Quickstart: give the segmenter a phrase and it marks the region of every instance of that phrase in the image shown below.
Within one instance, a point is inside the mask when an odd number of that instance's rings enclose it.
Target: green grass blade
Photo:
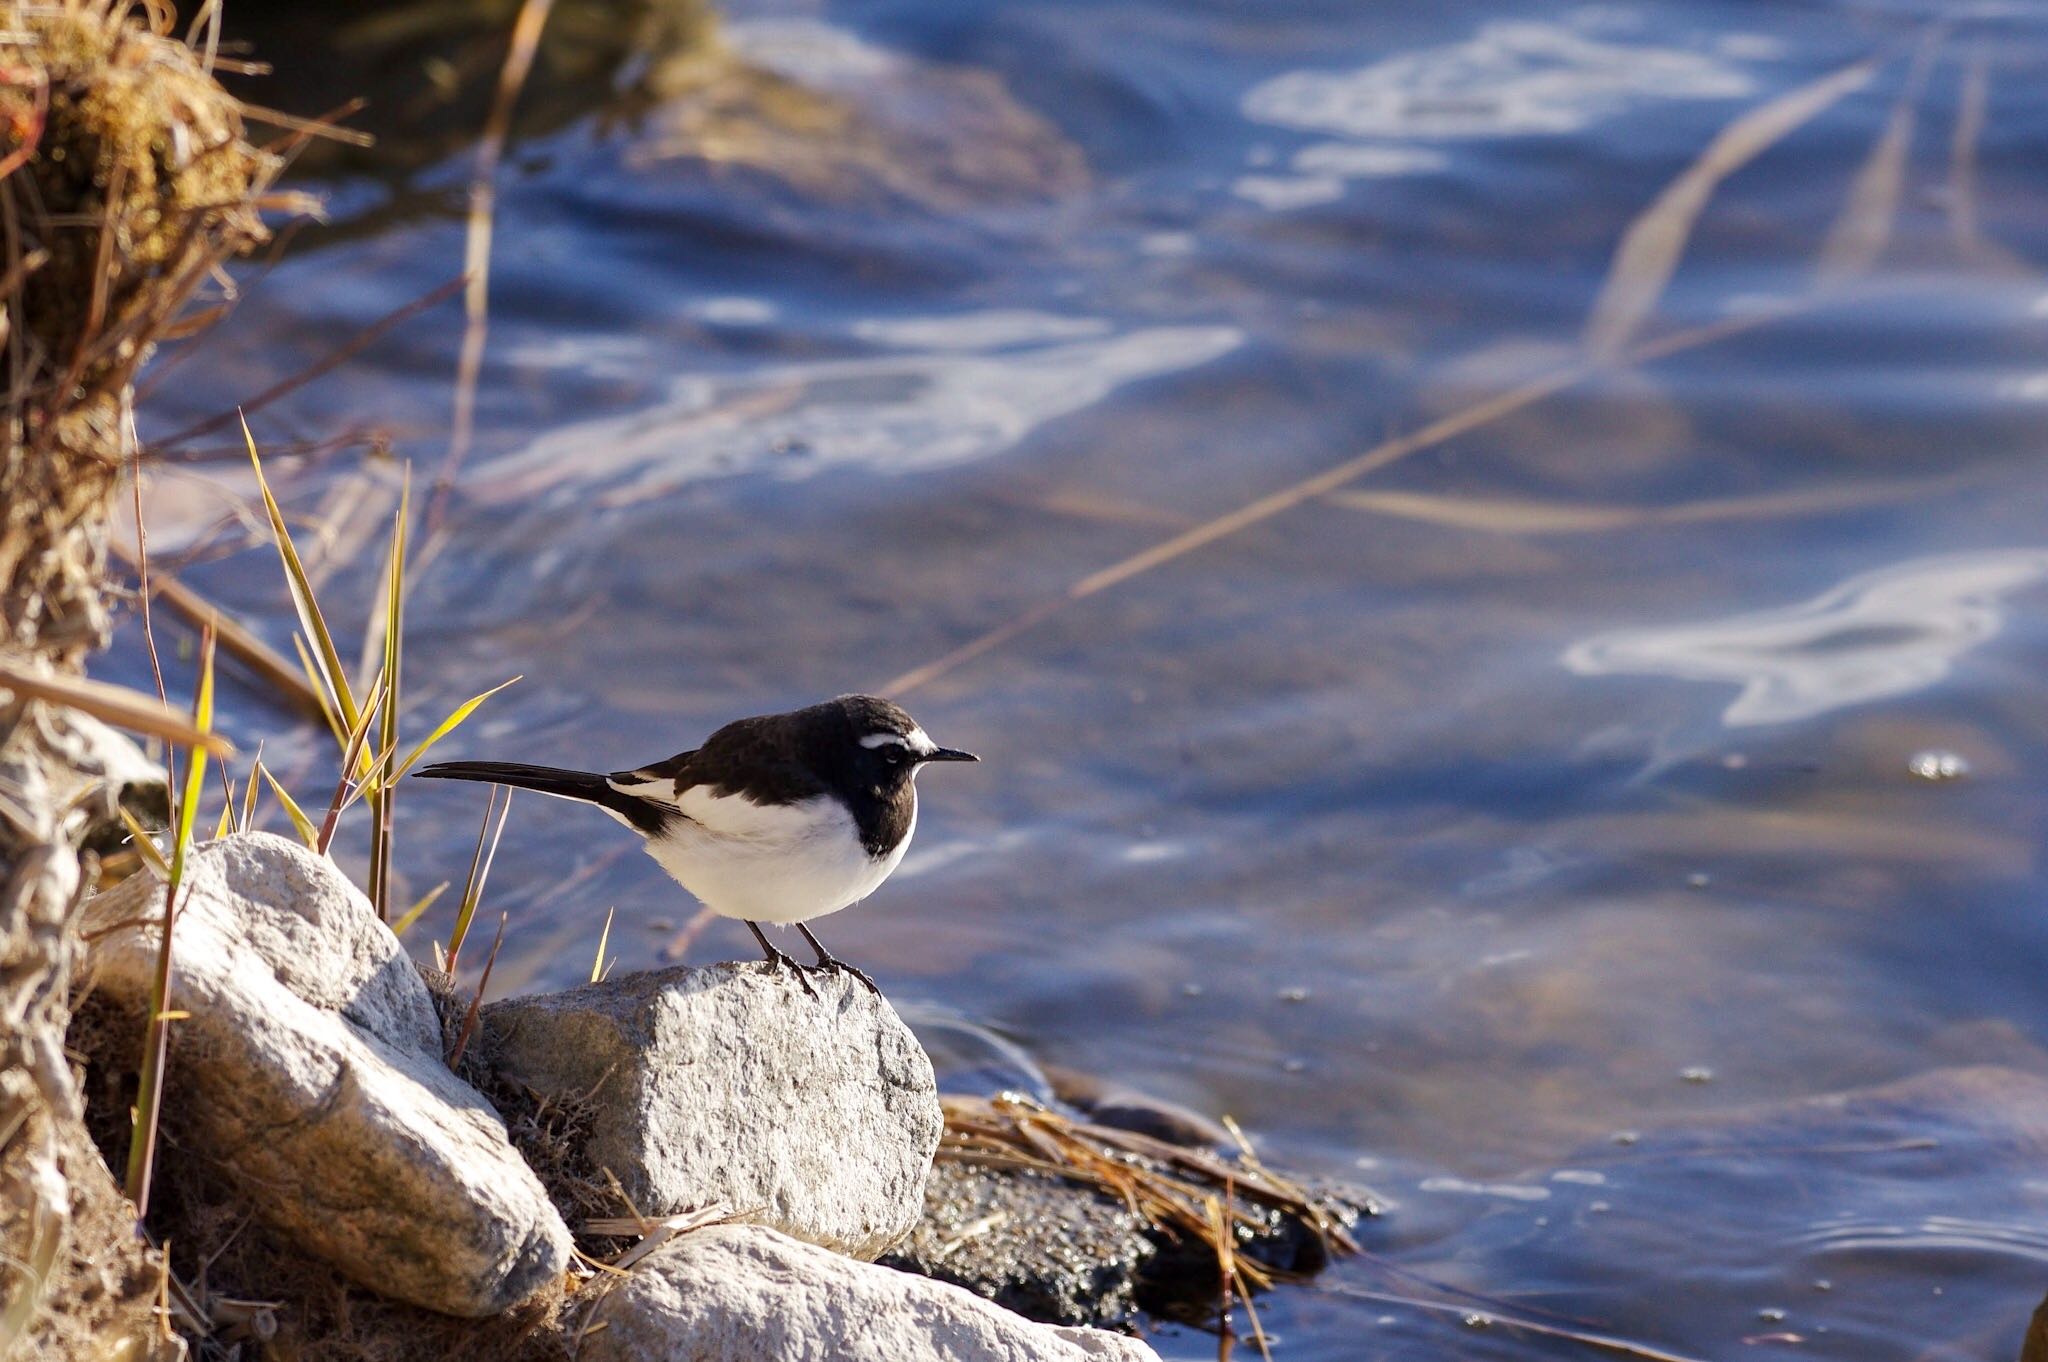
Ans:
[[[507,681],[475,696],[456,708],[405,757],[392,775],[394,781],[408,772],[433,746],[459,726],[487,699],[520,680],[522,676],[515,676]]]
[[[401,937],[427,911],[450,886],[451,881],[442,881],[418,900],[398,919],[392,925],[393,934]]]
[[[117,806],[117,811],[130,832],[132,842],[141,859],[161,878],[167,881],[170,875],[170,867],[151,835],[125,806]]]
[[[366,750],[368,733],[376,714],[383,684],[382,673],[373,682],[365,700],[365,706],[352,726],[342,755],[341,775],[320,831],[316,850],[325,855],[328,851],[341,813],[353,799],[360,784],[364,764],[370,758]]]
[[[403,625],[410,505],[410,469],[408,465],[395,518],[388,561],[383,624],[383,670],[387,683],[379,721],[379,753],[372,767],[369,788],[373,811],[373,826],[369,895],[381,921],[390,919],[390,868],[394,829],[395,791],[392,787],[392,758],[398,743],[403,653]]]
[[[259,741],[258,749],[252,760],[252,768],[246,784],[244,802],[240,817],[239,827],[244,831],[254,829],[261,783],[258,777],[263,768],[262,763],[263,743]]]
[[[512,800],[512,789],[494,785],[482,824],[457,917],[448,942],[446,972],[454,973],[476,910],[479,905]],[[491,831],[494,813],[496,817],[496,831]],[[488,851],[485,844],[489,832]]]
[[[186,856],[191,843],[203,786],[206,759],[205,748],[195,749],[187,772],[177,820],[177,839],[174,845],[171,866],[173,884],[181,883]],[[200,677],[194,711],[194,726],[203,732],[212,731],[214,708],[214,647],[210,629],[202,645]]]
[[[615,906],[609,908],[599,941],[590,976],[590,983],[601,982],[607,972],[605,964],[605,954],[610,930],[615,912]]]
[[[346,731],[335,711],[320,677],[320,673],[309,652],[302,633],[295,631],[292,637],[293,644],[324,718],[339,747],[346,744]]]
[[[242,427],[258,485],[301,626],[317,648],[318,672],[344,725],[352,730],[360,715],[337,650],[300,557],[293,542],[279,506],[262,471],[260,456],[245,418]]]
[[[296,833],[309,849],[318,849],[320,838],[319,829],[268,768],[263,767],[262,774],[293,826]]]
[[[155,1158],[168,1038],[168,1002],[172,973],[172,950],[178,892],[181,887],[204,781],[207,751],[203,745],[192,749],[176,819],[176,831],[167,880],[156,970],[153,985],[125,1181],[127,1194],[137,1208],[138,1219],[146,1213]],[[203,635],[193,725],[201,734],[211,732],[214,706],[214,634],[210,627]]]

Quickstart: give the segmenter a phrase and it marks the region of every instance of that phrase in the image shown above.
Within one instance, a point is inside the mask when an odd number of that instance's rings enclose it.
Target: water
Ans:
[[[2048,788],[2048,489],[2034,469],[2048,384],[2048,230],[2036,152],[2048,119],[2048,9],[1892,3],[1533,5],[762,3],[731,7],[730,108],[775,111],[769,135],[678,98],[611,120],[587,92],[514,147],[503,176],[477,440],[411,608],[407,682],[422,724],[478,688],[523,674],[450,744],[463,753],[615,768],[669,754],[725,719],[905,676],[1119,563],[1406,433],[1574,365],[1624,230],[1743,113],[1868,58],[1875,67],[1702,181],[1686,247],[1638,340],[1729,324],[1656,358],[1601,370],[1075,599],[903,696],[932,734],[985,760],[927,773],[917,847],[888,887],[819,933],[901,999],[995,1028],[1032,1055],[1239,1119],[1277,1165],[1368,1183],[1392,1203],[1358,1260],[1263,1304],[1282,1357],[1579,1357],[1583,1346],[1461,1316],[1505,1309],[1695,1357],[2009,1358],[2048,1276],[2041,828]],[[145,408],[160,435],[251,395],[461,271],[464,159],[428,119],[385,154],[319,168],[341,225],[304,233]],[[253,418],[266,446],[358,441],[279,478],[288,500],[339,539],[380,541],[398,455],[430,478],[445,450],[459,311],[443,306]],[[608,906],[621,970],[657,963],[691,906],[605,819],[518,803],[490,895],[512,921],[494,991],[563,986],[586,976]],[[203,560],[186,575],[282,643],[290,621],[272,564],[207,487],[237,470],[202,462],[159,479],[155,533]],[[408,894],[464,872],[482,791],[410,791],[397,857]],[[290,774],[321,744],[244,691],[231,723]],[[366,609],[375,553],[334,572],[333,598]],[[746,957],[744,929],[715,923],[689,958]],[[1169,1357],[1210,1356],[1204,1335],[1167,1333]],[[142,675],[130,636],[111,670]]]

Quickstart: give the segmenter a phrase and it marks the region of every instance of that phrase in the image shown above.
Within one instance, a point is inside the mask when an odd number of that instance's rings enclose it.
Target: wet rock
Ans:
[[[483,1009],[483,1042],[495,1071],[551,1100],[581,1103],[590,1111],[584,1154],[590,1166],[609,1170],[638,1211],[656,1217],[723,1203],[746,1219],[855,1258],[872,1259],[902,1239],[917,1221],[942,1122],[930,1062],[887,1002],[845,975],[811,975],[814,999],[789,975],[759,963],[651,971],[559,993],[511,999]]]
[[[759,1226],[734,1225],[688,1233],[647,1258],[595,1308],[579,1354],[583,1362],[639,1362],[652,1358],[688,1358],[695,1362],[751,1362],[770,1357],[786,1362],[986,1362],[1157,1362],[1155,1352],[1136,1340],[1105,1332],[1034,1324],[960,1288],[837,1256]]]
[[[1071,1106],[1093,1123],[1131,1131],[1177,1146],[1215,1150],[1232,1149],[1234,1140],[1220,1123],[1186,1107],[1096,1075],[1051,1064],[1044,1069],[1057,1100]]]
[[[191,1014],[174,1024],[165,1105],[166,1132],[223,1173],[271,1228],[377,1293],[448,1314],[479,1317],[501,1312],[558,1281],[569,1262],[570,1235],[534,1176],[507,1141],[502,1121],[481,1096],[447,1071],[434,1004],[396,939],[332,862],[280,837],[255,832],[208,843],[192,852],[177,910],[172,1005]],[[84,912],[92,990],[137,1020],[145,1013],[157,952],[164,887],[145,873],[92,901]]]
[[[1031,1319],[1046,1323],[1121,1328],[1135,1323],[1139,1275],[1157,1250],[1143,1220],[1120,1202],[1068,1182],[1025,1171],[998,1170],[948,1160],[936,1164],[926,1185],[924,1215],[908,1239],[882,1261],[888,1266],[957,1285]]]

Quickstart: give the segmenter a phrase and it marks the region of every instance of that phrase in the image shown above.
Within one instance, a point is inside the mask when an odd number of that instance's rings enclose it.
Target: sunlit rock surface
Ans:
[[[441,1054],[441,1030],[429,995],[397,940],[334,863],[276,835],[249,832],[198,847],[189,858],[174,927],[176,972],[170,1004],[191,1015],[175,1022],[164,1117],[166,1131],[241,1187],[248,1207],[281,1234],[377,1293],[449,1314],[480,1317],[502,1312],[559,1278],[569,1262],[570,1236],[532,1172],[508,1143],[502,1121],[481,1096],[448,1071]],[[157,954],[164,887],[144,873],[92,901],[84,911],[93,989],[139,1018],[147,1009]]]
[[[698,1362],[747,1362],[768,1357],[788,1362],[1033,1362],[1156,1362],[1156,1353],[1138,1340],[1091,1329],[1063,1328],[1029,1322],[958,1287],[847,1259],[758,1226],[724,1226],[688,1233],[644,1260],[596,1309],[579,1353],[584,1362],[637,1362],[651,1358],[688,1358]]]
[[[744,1217],[855,1258],[872,1259],[903,1238],[915,1224],[942,1123],[930,1061],[887,1002],[847,975],[810,974],[814,998],[785,972],[751,963],[651,971],[555,994],[514,998],[483,1010],[484,1045],[497,1072],[549,1099],[582,1103],[590,1112],[586,1162],[611,1171],[639,1212],[659,1216],[721,1204]]]

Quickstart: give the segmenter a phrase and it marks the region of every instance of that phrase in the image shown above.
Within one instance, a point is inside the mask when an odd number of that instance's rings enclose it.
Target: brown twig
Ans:
[[[1347,1283],[1323,1283],[1317,1289],[1331,1294],[1384,1304],[1405,1306],[1433,1313],[1456,1315],[1481,1327],[1497,1326],[1543,1337],[1573,1342],[1597,1350],[1643,1362],[1700,1362],[1699,1359],[1604,1334],[1537,1322],[1520,1316],[1492,1310],[1481,1312],[1460,1304],[1354,1286]]]
[[[140,538],[140,502],[137,498],[138,547],[132,552],[118,541],[110,546],[114,554],[138,572],[140,608],[147,639],[150,627],[150,600],[159,595],[178,615],[196,626],[216,622],[219,646],[277,690],[288,705],[318,719],[322,714],[319,699],[301,669],[201,594],[172,576],[150,580]]]
[[[475,403],[487,335],[490,257],[494,222],[496,177],[518,98],[528,75],[554,0],[523,0],[515,22],[493,103],[488,115],[470,188],[465,254],[467,286],[465,293],[466,324],[458,364],[449,450],[434,483],[424,523],[430,538],[440,528],[456,478],[473,436]]]
[[[317,361],[231,410],[197,422],[155,442],[156,448],[168,448],[233,425],[248,413],[256,411],[325,374],[353,357],[395,327],[445,301],[462,288],[464,281],[458,277],[441,285],[365,327],[349,340]]]
[[[1212,519],[1076,581],[1064,593],[1030,607],[1016,617],[928,663],[901,674],[880,686],[878,693],[900,696],[923,686],[1023,634],[1072,605],[1170,562],[1341,488],[1348,483],[1412,455],[1491,424],[1605,372],[1655,360],[1722,340],[1811,309],[1821,300],[1811,297],[1681,331],[1635,346],[1612,365],[1588,358],[1565,363],[1516,387],[1438,419],[1409,434],[1391,438],[1357,456]]]
[[[509,915],[501,911],[501,921],[477,987],[465,1016],[464,1024],[448,1063],[450,1070],[457,1070],[463,1055],[477,1025],[482,1001],[503,940]]]

